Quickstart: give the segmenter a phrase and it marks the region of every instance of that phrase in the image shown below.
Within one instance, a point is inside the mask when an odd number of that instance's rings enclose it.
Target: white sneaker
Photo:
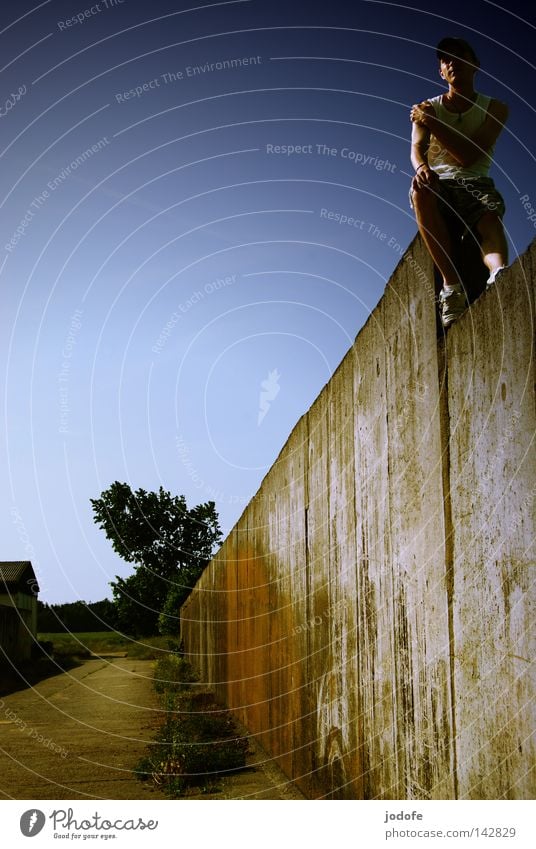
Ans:
[[[486,286],[486,290],[492,287],[496,281],[504,272],[507,268],[507,266],[501,266],[491,273],[487,281]]]

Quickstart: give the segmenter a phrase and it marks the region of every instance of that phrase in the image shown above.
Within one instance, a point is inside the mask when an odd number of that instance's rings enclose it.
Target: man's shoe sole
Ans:
[[[466,297],[464,293],[455,291],[446,295],[441,290],[440,297],[441,319],[443,327],[447,328],[463,314],[467,307]]]

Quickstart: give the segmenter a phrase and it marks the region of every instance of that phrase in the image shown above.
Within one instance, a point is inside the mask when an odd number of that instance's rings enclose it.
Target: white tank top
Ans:
[[[431,133],[428,154],[428,161],[430,166],[438,175],[442,179],[453,179],[461,177],[488,177],[494,146],[490,148],[471,165],[463,168],[452,155],[445,149],[440,141]],[[464,113],[451,112],[443,106],[442,95],[427,99],[433,104],[436,118],[471,138],[484,121],[492,98],[478,93],[474,104]]]

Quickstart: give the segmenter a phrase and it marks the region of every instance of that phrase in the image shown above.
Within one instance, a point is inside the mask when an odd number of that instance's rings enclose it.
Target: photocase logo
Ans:
[[[27,837],[33,837],[40,833],[45,824],[46,818],[44,813],[37,809],[30,809],[21,816],[20,823],[20,828],[23,835]]]
[[[279,382],[280,375],[276,368],[275,370],[270,371],[267,378],[261,382],[261,390],[259,400],[258,427],[259,427],[270,408],[272,402],[276,397],[280,390]]]

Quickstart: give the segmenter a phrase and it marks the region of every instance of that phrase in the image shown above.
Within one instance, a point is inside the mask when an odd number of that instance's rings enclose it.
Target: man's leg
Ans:
[[[508,264],[508,247],[501,219],[493,212],[486,212],[478,221],[475,226],[480,237],[480,247],[483,260],[491,274]]]
[[[444,217],[440,212],[437,195],[434,190],[427,187],[417,187],[414,181],[412,196],[413,206],[415,211],[418,228],[435,264],[442,275],[444,287],[456,286],[460,285],[460,279],[452,258],[452,243]]]
[[[449,327],[466,309],[467,303],[459,275],[453,260],[453,249],[452,242],[446,222],[439,207],[437,192],[439,188],[439,179],[430,187],[419,185],[419,181],[415,177],[412,186],[412,200],[420,233],[433,259],[443,278],[443,287],[439,297],[442,323],[445,328]]]

